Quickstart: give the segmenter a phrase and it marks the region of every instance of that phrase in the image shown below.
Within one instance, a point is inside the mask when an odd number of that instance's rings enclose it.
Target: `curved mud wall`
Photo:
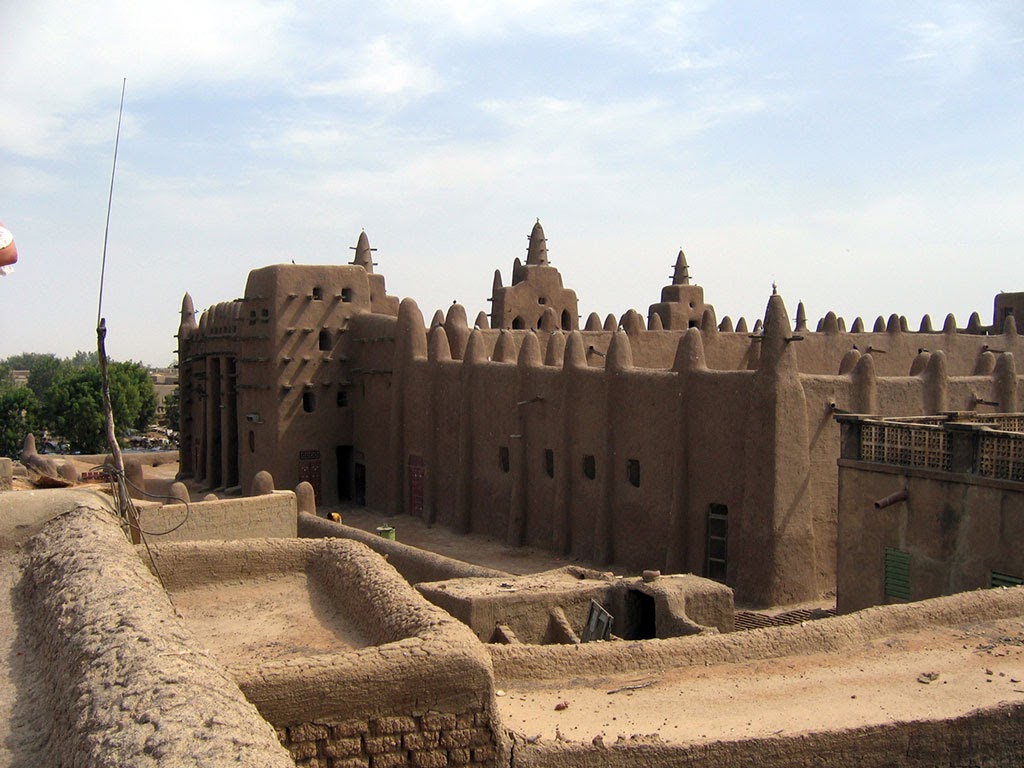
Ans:
[[[52,729],[47,744],[46,764],[67,766],[250,765],[290,767],[294,764],[270,725],[258,714],[223,668],[200,649],[194,637],[179,621],[164,590],[138,557],[111,513],[97,505],[80,507],[50,522],[32,541],[18,596],[24,637],[19,639],[41,672],[42,684],[24,695]]]

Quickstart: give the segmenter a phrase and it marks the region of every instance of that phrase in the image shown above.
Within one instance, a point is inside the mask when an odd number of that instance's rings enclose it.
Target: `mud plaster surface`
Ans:
[[[574,679],[569,669],[565,685],[543,683],[506,686],[498,679],[498,705],[504,725],[528,738],[557,739],[589,743],[598,735],[609,745],[620,736],[658,734],[665,743],[684,744],[795,734],[913,720],[951,717],[1006,702],[1024,702],[1024,623],[1019,618],[960,628],[943,628],[871,641],[842,654],[815,654],[744,663],[678,668],[659,675]],[[938,676],[929,683],[919,682],[918,677],[930,673]]]
[[[174,606],[207,649],[225,666],[343,651],[365,647],[370,643],[341,612],[326,590],[304,572],[291,572],[240,581],[227,581],[172,591],[171,596]]]

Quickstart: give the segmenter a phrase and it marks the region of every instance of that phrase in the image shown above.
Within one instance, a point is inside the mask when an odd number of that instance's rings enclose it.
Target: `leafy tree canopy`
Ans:
[[[24,353],[0,361],[0,455],[18,456],[26,432],[45,431],[65,439],[73,450],[90,453],[107,451],[99,371],[95,353],[79,352],[73,358],[62,360],[51,354]],[[129,430],[146,430],[156,415],[157,398],[147,369],[138,362],[110,362],[108,372],[112,409],[118,437],[124,437]],[[13,370],[29,370],[28,387],[15,387],[7,372]]]

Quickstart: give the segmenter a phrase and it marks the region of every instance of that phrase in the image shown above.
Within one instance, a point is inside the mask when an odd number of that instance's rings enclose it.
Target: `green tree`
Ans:
[[[65,366],[59,371],[45,397],[44,408],[46,426],[55,434],[67,440],[73,450],[91,453],[107,450],[99,365],[87,364],[80,368]],[[108,367],[111,403],[116,432],[119,439],[125,436],[129,430],[146,430],[156,414],[156,396],[147,370],[141,364],[133,362],[112,362]]]
[[[112,408],[119,436],[129,429],[146,431],[153,422],[156,414],[157,400],[154,388],[148,371],[141,363],[129,362],[112,362],[108,369]]]
[[[4,365],[11,370],[25,370],[29,371],[28,380],[28,386],[40,400],[44,398],[47,390],[58,372],[66,363],[51,353],[24,353],[8,357]]]
[[[47,427],[54,433],[68,441],[71,450],[87,453],[97,453],[105,450],[104,419],[101,401],[100,376],[98,366],[75,369],[69,367],[60,371],[48,391],[44,403],[44,416]]]
[[[25,435],[37,429],[40,403],[31,390],[25,387],[15,387],[8,383],[0,383],[0,455],[16,459],[20,454]]]

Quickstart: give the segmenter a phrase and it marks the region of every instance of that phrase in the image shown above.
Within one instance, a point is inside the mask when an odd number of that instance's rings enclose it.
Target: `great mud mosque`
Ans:
[[[996,296],[990,325],[974,314],[963,329],[951,314],[935,323],[926,315],[913,330],[904,316],[847,322],[830,312],[810,328],[801,304],[792,323],[781,295],[770,295],[763,319],[718,319],[679,252],[672,279],[646,314],[579,318],[576,296],[550,262],[540,222],[532,228],[525,262],[515,259],[508,286],[495,270],[489,312],[470,320],[457,303],[426,320],[413,300],[388,296],[365,233],[360,234],[352,264],[267,266],[250,272],[242,298],[213,305],[197,321],[190,296],[184,296],[178,339],[181,406],[181,473],[213,487],[249,490],[257,471],[268,470],[280,488],[310,482],[318,503],[355,502],[394,514],[403,513],[461,532],[478,532],[597,563],[700,575],[730,585],[739,601],[753,605],[784,605],[835,595],[842,568],[839,459],[868,457],[847,444],[863,435],[878,456],[887,455],[886,440],[906,442],[904,454],[922,459],[950,453],[942,423],[982,421],[972,434],[1019,427],[991,422],[1020,409],[1021,376],[1014,362],[1024,351],[1014,320],[1024,312],[1024,293]],[[987,586],[990,571],[1024,577],[1024,553],[1006,551],[957,587]],[[852,566],[845,580],[849,595],[885,577],[880,560],[866,569]],[[950,576],[937,576],[914,597],[948,593]],[[941,455],[932,469],[950,469]],[[849,425],[844,450],[841,422]]]

